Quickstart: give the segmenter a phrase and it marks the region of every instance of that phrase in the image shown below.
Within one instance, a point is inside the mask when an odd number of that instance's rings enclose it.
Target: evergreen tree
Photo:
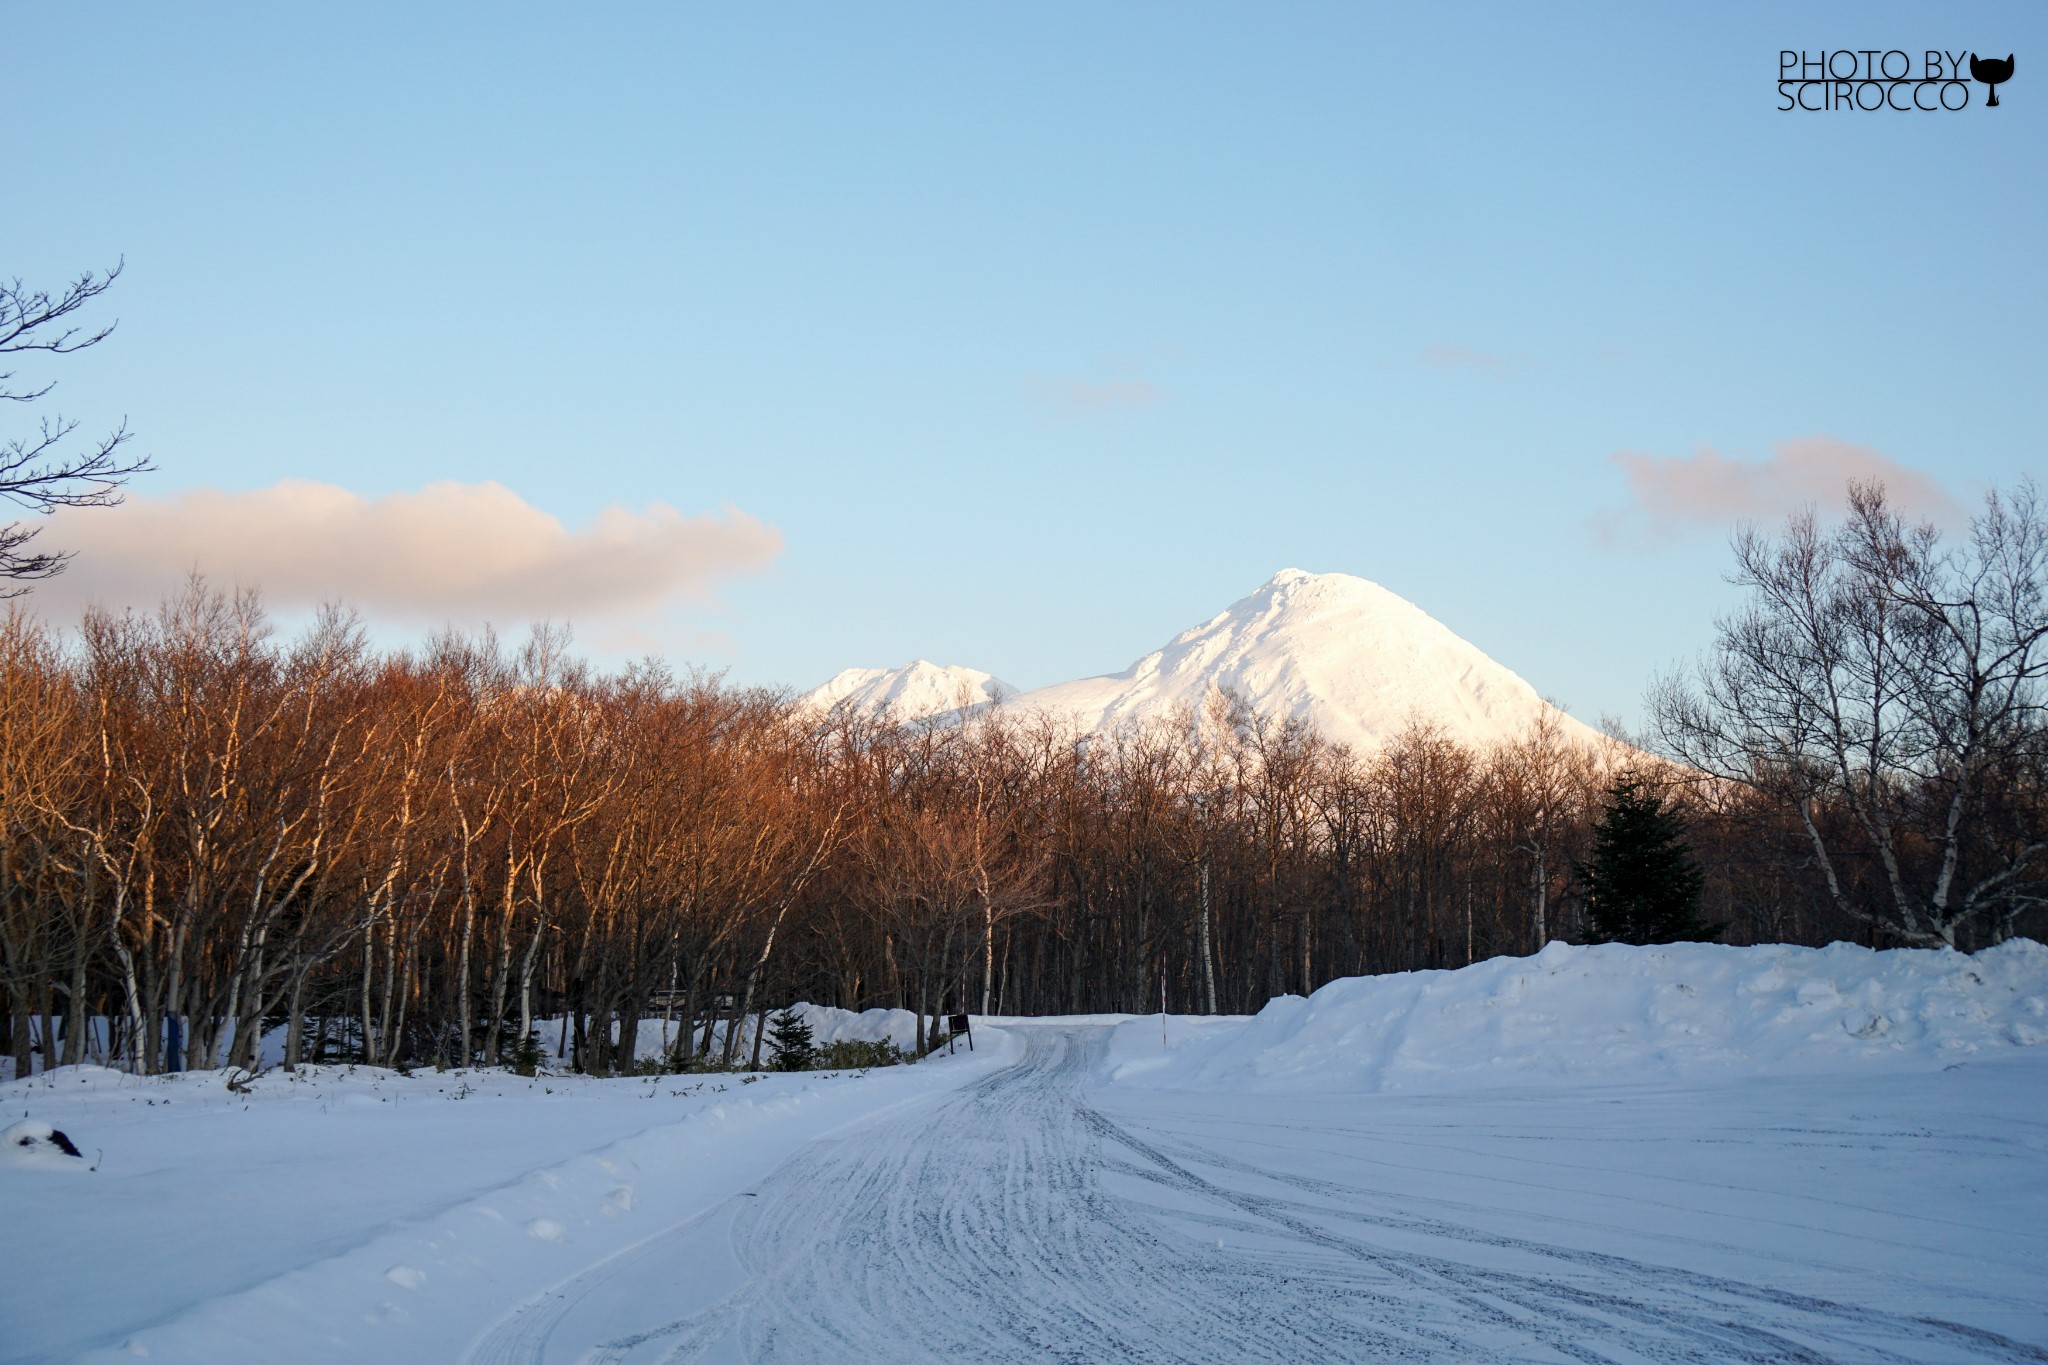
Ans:
[[[1704,877],[1691,855],[1681,817],[1636,774],[1624,772],[1608,790],[1602,815],[1595,827],[1591,861],[1576,868],[1588,909],[1590,941],[1649,944],[1716,939],[1727,925],[1704,923],[1697,912]]]
[[[780,1071],[798,1071],[812,1069],[816,1054],[811,1026],[791,1006],[770,1019],[769,1042],[774,1051],[773,1068]]]
[[[535,1076],[543,1063],[544,1057],[537,1029],[529,1028],[528,1032],[512,1050],[512,1069],[519,1075],[529,1077]]]

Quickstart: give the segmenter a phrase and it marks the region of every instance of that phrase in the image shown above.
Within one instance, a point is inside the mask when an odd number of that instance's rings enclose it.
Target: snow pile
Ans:
[[[801,1003],[794,1007],[795,1011],[812,1029],[814,1043],[818,1045],[846,1042],[890,1042],[905,1052],[913,1051],[916,1042],[917,1016],[909,1010],[874,1008],[859,1013],[829,1006]]]
[[[88,1169],[80,1151],[66,1134],[41,1121],[25,1119],[0,1130],[0,1163],[10,1167],[80,1171]]]
[[[1599,741],[1598,733],[1550,707],[1530,684],[1400,596],[1361,577],[1286,569],[1251,594],[1116,673],[1019,692],[1006,703],[1017,710],[1051,716],[1086,734],[1168,718],[1181,706],[1200,708],[1221,688],[1236,692],[1266,717],[1308,719],[1327,738],[1372,752],[1417,718],[1437,725],[1456,740],[1479,746],[1518,738],[1542,714],[1557,718],[1562,735],[1588,745]],[[889,709],[899,722],[940,716],[958,709],[968,692],[975,703],[1008,689],[974,670],[942,669],[921,660],[897,670],[846,670],[807,696],[806,701],[876,716]]]
[[[1149,1025],[1152,1059],[1141,1058],[1137,1041],[1118,1052],[1117,1078],[1148,1085],[1269,1091],[1439,1091],[1580,1081],[1650,1083],[1693,1077],[1812,1074],[1872,1067],[1938,1069],[1959,1059],[2048,1043],[2048,946],[2017,940],[1969,956],[1949,950],[1871,950],[1839,943],[1826,948],[1684,944],[1653,947],[1550,945],[1534,957],[1494,959],[1454,971],[1427,971],[1334,981],[1311,996],[1277,998],[1242,1029],[1187,1042],[1160,1058],[1156,1022]]]

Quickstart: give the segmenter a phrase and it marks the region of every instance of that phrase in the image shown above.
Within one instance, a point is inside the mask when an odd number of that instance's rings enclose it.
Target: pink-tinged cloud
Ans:
[[[1731,458],[1705,447],[1692,456],[1661,456],[1625,450],[1610,457],[1624,472],[1631,499],[1630,508],[1603,518],[1603,530],[1611,534],[1633,527],[1655,533],[1695,527],[1723,528],[1740,521],[1772,521],[1806,505],[1824,512],[1842,508],[1850,480],[1881,480],[1893,504],[1910,517],[1953,523],[1964,518],[1960,504],[1929,475],[1901,464],[1874,449],[1823,435],[1776,442],[1768,459],[1751,461]]]
[[[614,505],[574,530],[498,483],[433,482],[418,491],[368,498],[332,484],[291,480],[248,492],[196,489],[160,498],[133,497],[117,508],[62,511],[52,516],[37,544],[76,552],[66,573],[35,588],[34,604],[53,617],[73,616],[90,601],[112,606],[151,606],[195,569],[216,584],[259,587],[271,605],[289,609],[342,600],[374,618],[508,624],[544,619],[659,630],[672,606],[709,602],[721,580],[765,570],[783,547],[780,531],[736,509],[691,517],[659,502],[637,510]]]
[[[1071,380],[1034,385],[1034,395],[1052,408],[1069,415],[1087,415],[1152,406],[1165,400],[1165,390],[1143,380],[1129,379],[1099,382]]]
[[[1511,367],[1507,360],[1460,345],[1451,344],[1431,346],[1422,351],[1422,361],[1431,366],[1437,368],[1501,374]]]

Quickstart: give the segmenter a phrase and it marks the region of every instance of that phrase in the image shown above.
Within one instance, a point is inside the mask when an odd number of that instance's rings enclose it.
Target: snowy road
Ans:
[[[1905,1282],[1893,1293],[1851,1265],[1815,1265],[1810,1251],[1788,1251],[1774,1268],[1770,1250],[1697,1239],[1593,1238],[1631,1253],[1592,1249],[1567,1226],[1497,1208],[1480,1182],[1461,1184],[1443,1163],[1410,1183],[1358,1174],[1374,1135],[1301,1131],[1249,1096],[1187,1116],[1092,1085],[1109,1030],[1083,1027],[1018,1028],[1027,1047],[1016,1066],[812,1144],[745,1194],[574,1276],[493,1327],[471,1350],[476,1365],[566,1361],[1303,1361],[1372,1359],[1656,1361],[2048,1360],[2041,1347],[1921,1310]],[[1979,1321],[2029,1321],[2032,1313],[1994,1286],[1973,1298]],[[1793,1287],[1832,1275],[1861,1292],[1827,1297]],[[1662,1210],[1666,1221],[1713,1225],[1699,1210]],[[1641,1204],[1673,1197],[1671,1189],[1635,1181]],[[1303,1162],[1301,1152],[1335,1139],[1335,1159]]]

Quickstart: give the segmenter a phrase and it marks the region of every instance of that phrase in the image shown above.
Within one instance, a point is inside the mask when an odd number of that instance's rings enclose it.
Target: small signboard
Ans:
[[[970,1015],[963,1013],[957,1013],[948,1015],[949,1049],[950,1053],[952,1040],[962,1035],[966,1036],[971,1052],[973,1048]]]

